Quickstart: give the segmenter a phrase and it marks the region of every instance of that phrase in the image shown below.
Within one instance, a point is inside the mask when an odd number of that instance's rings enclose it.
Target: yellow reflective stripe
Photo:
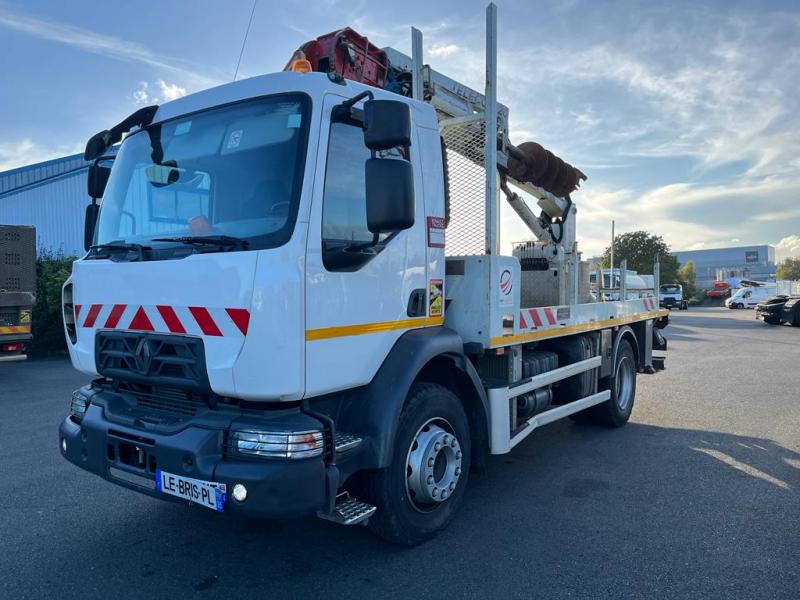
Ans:
[[[443,325],[443,317],[422,317],[402,320],[339,326],[317,329],[306,330],[305,337],[306,341],[310,341],[335,338],[405,329]]]
[[[544,330],[491,338],[490,343],[491,347],[503,346],[554,337],[558,337],[570,334],[596,330],[610,327],[623,325],[652,318],[658,318],[669,314],[668,309],[661,309],[656,311],[634,315],[630,317],[618,318],[560,327],[555,327]]]
[[[30,333],[31,329],[31,325],[22,325],[20,326],[0,326],[0,334],[26,333]]]

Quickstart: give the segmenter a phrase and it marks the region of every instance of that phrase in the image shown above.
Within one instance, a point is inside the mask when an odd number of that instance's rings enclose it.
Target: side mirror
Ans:
[[[99,205],[93,201],[93,202],[86,206],[84,226],[84,249],[88,251],[93,244],[95,228],[96,227],[99,211]]]
[[[89,196],[94,199],[101,198],[104,193],[109,177],[111,171],[111,167],[105,166],[98,164],[93,164],[89,166],[87,180],[87,191]]]
[[[413,227],[415,219],[415,200],[413,167],[408,161],[396,159],[382,159],[372,158],[367,160],[365,165],[366,185],[366,211],[368,229],[375,234],[401,231]]]
[[[371,150],[377,151],[386,150],[400,146],[408,146],[411,142],[411,118],[409,105],[401,101],[389,100],[367,100],[364,104],[364,120],[363,124],[365,145]]]
[[[87,143],[84,154],[84,160],[91,161],[103,155],[113,142],[112,137],[112,133],[108,130],[104,130],[92,136]]]

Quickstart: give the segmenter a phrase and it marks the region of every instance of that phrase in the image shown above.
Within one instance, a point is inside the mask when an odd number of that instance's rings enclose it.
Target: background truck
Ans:
[[[32,313],[36,288],[36,235],[34,227],[24,226],[0,225],[0,361],[24,360],[26,348],[31,339]]]
[[[677,308],[681,310],[688,310],[688,300],[684,299],[682,285],[675,283],[670,284],[662,284],[660,287],[660,307],[670,309]]]
[[[769,325],[779,325],[785,323],[800,327],[800,296],[781,295],[770,297],[760,302],[756,306],[755,311],[756,319],[762,320]]]
[[[487,8],[486,88],[481,94],[422,64],[422,33],[412,29],[412,56],[374,46],[349,30],[336,31],[298,49],[284,72],[238,81],[140,111],[88,140],[89,195],[103,200],[86,208],[87,251],[64,286],[65,332],[73,365],[94,379],[72,395],[69,414],[59,427],[61,451],[67,460],[116,484],[160,498],[199,504],[213,510],[274,518],[314,515],[346,525],[364,522],[388,540],[411,545],[427,540],[451,522],[464,496],[471,469],[481,466],[487,454],[506,454],[540,426],[568,416],[617,428],[627,422],[634,404],[637,374],[663,365],[651,352],[666,345],[655,328],[667,324],[657,297],[593,303],[589,291],[589,266],[581,260],[575,236],[576,205],[570,197],[585,175],[534,142],[515,146],[509,140],[508,109],[496,101],[496,7]],[[499,203],[503,195],[530,229],[534,239],[506,257],[499,250]],[[107,151],[129,131],[109,169]],[[536,215],[523,191],[542,209]]]

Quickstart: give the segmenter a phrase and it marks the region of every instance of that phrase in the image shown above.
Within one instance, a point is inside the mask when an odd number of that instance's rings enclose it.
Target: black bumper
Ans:
[[[61,451],[65,458],[77,466],[118,485],[161,499],[184,503],[188,501],[156,491],[155,486],[156,469],[196,479],[227,484],[229,492],[224,511],[265,518],[289,518],[313,515],[320,511],[326,512],[331,509],[338,483],[337,467],[328,466],[322,457],[294,460],[271,459],[234,460],[224,455],[223,446],[227,425],[232,419],[221,419],[219,426],[189,424],[170,434],[158,433],[109,421],[104,414],[105,407],[91,404],[79,424],[69,417],[62,422],[59,429]],[[247,499],[241,503],[232,498],[230,491],[236,482],[247,486]],[[269,427],[270,419],[264,418],[265,425]]]

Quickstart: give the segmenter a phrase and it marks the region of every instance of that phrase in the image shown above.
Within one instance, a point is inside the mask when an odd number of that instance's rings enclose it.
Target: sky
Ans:
[[[612,218],[618,233],[643,229],[662,236],[674,250],[772,243],[779,259],[800,254],[800,1],[604,2],[597,0],[499,1],[499,100],[509,107],[512,142],[536,141],[585,172],[589,178],[573,197],[578,209],[578,238],[585,257],[597,255],[608,245]],[[210,1],[62,2],[0,0],[0,171],[81,151],[90,135],[117,122],[142,105],[162,102],[233,80],[253,0]],[[435,69],[479,90],[483,88],[485,3],[466,0],[423,2],[257,0],[250,33],[242,55],[238,79],[281,70],[296,47],[316,36],[350,25],[380,46],[391,46],[410,55],[410,26],[423,30],[425,61]],[[524,239],[526,230],[506,207],[501,215],[504,241]]]

